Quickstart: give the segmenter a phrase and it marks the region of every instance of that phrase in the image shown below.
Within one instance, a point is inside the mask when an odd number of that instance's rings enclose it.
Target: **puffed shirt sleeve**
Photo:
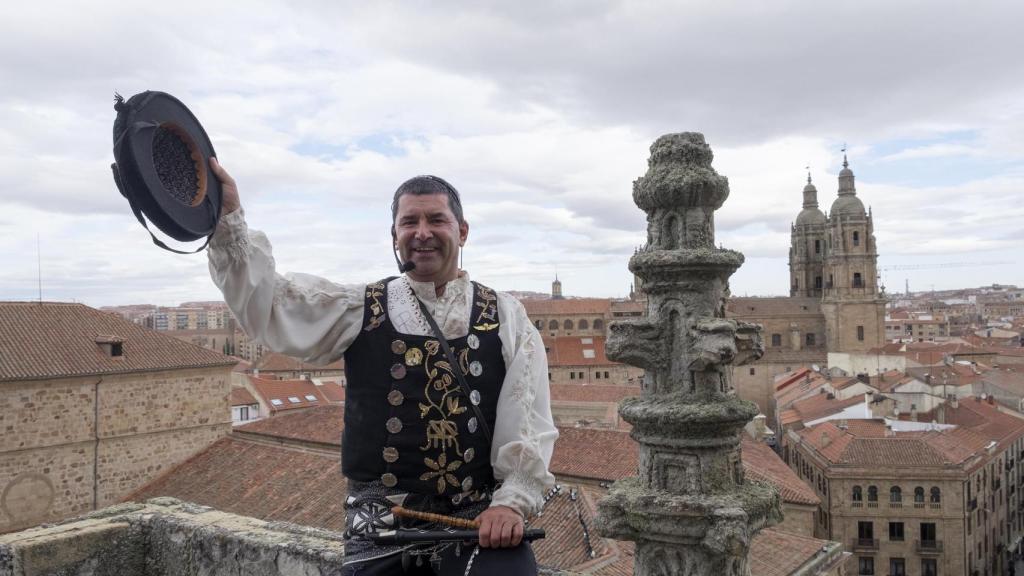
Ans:
[[[363,318],[363,285],[340,285],[315,276],[304,274],[281,275],[277,273],[270,243],[265,234],[248,228],[240,209],[222,216],[209,246],[208,254],[210,274],[236,319],[249,337],[276,352],[301,358],[315,364],[327,364],[340,358],[359,333]]]
[[[554,485],[555,479],[548,469],[558,432],[551,413],[546,352],[540,335],[529,320],[522,304],[510,296],[499,293],[500,334],[506,367],[506,374],[497,404],[497,419],[493,436],[491,459],[495,476],[501,483],[501,487],[494,492],[491,505],[505,505],[517,510],[525,516],[539,512],[543,505],[543,492]]]

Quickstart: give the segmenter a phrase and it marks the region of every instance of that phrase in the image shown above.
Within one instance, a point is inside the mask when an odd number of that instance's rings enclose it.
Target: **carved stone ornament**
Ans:
[[[713,153],[699,132],[664,135],[652,145],[647,173],[634,183],[633,200],[648,216],[648,242],[631,258],[628,268],[640,278],[648,300],[647,318],[612,323],[605,351],[610,359],[646,369],[641,396],[621,402],[619,414],[633,426],[632,436],[640,445],[639,476],[617,481],[600,505],[596,528],[607,537],[636,541],[635,575],[695,575],[747,576],[749,544],[756,531],[782,520],[779,498],[773,486],[745,481],[741,462],[739,432],[758,413],[755,404],[737,398],[732,385],[732,366],[759,359],[764,352],[759,326],[724,318],[724,303],[728,295],[728,279],[744,262],[740,252],[715,247],[713,214],[729,196],[728,181],[711,167]]]

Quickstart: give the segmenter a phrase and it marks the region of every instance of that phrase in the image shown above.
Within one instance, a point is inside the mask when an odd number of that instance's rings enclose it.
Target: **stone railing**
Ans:
[[[254,576],[305,575],[329,576],[342,574],[343,542],[340,534],[318,529],[239,516],[169,498],[157,498],[142,504],[121,504],[75,519],[0,536],[0,576],[29,576],[51,574],[66,576],[170,576],[202,574],[212,576],[244,574]]]

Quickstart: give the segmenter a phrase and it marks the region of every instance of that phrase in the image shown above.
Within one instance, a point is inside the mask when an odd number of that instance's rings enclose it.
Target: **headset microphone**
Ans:
[[[414,269],[416,265],[414,262],[410,261],[403,263],[399,258],[397,249],[393,249],[394,257],[400,273],[406,273]]]

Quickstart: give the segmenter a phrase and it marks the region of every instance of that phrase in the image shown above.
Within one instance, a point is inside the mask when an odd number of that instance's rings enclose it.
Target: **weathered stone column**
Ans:
[[[723,317],[729,278],[744,261],[741,253],[714,247],[714,213],[728,197],[728,181],[711,167],[713,153],[699,132],[664,135],[652,145],[647,173],[634,183],[633,200],[648,216],[648,243],[630,259],[629,269],[641,278],[648,301],[647,319],[612,323],[607,348],[607,357],[646,369],[641,397],[623,400],[619,414],[633,426],[632,437],[640,444],[639,477],[617,481],[599,507],[598,528],[605,536],[636,541],[635,571],[636,575],[684,575],[747,576],[749,544],[755,532],[782,519],[777,492],[767,485],[746,482],[740,460],[739,431],[758,413],[754,403],[737,398],[732,387],[732,365],[759,358],[764,353],[758,327]]]

